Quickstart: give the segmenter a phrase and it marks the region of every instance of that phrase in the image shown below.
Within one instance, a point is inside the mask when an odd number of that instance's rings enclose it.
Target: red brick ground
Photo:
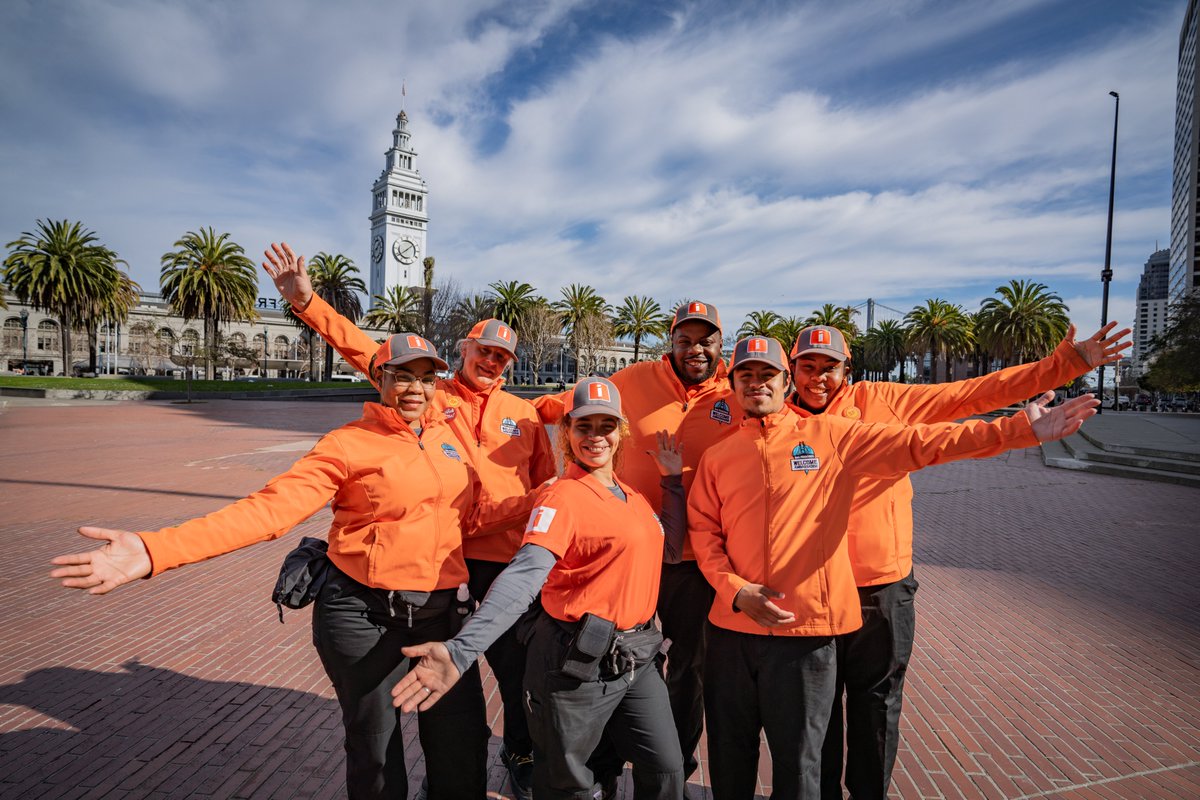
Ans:
[[[280,626],[268,598],[279,562],[294,536],[177,571],[99,599],[60,589],[45,576],[50,555],[83,549],[74,528],[84,523],[133,528],[157,527],[203,513],[256,488],[290,464],[322,432],[358,415],[350,404],[217,401],[201,404],[17,405],[0,412],[0,537],[7,557],[0,562],[0,796],[26,798],[337,797],[342,794],[341,733],[336,704],[311,647],[307,612],[289,612]],[[995,459],[930,469],[917,476],[919,625],[894,794],[898,798],[1200,798],[1200,643],[1197,529],[1200,494],[1191,489],[1044,468],[1032,449]],[[321,511],[297,532],[323,535],[329,516]],[[491,786],[506,797],[503,770],[493,764]],[[409,749],[415,786],[423,769],[415,743]]]

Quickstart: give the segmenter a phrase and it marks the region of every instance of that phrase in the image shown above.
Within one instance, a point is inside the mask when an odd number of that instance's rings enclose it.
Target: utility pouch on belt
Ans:
[[[305,607],[316,599],[326,579],[331,563],[327,555],[328,545],[326,541],[310,537],[304,537],[298,546],[285,556],[272,596],[272,601],[276,604],[281,624],[283,620],[283,607],[297,609]]]
[[[582,681],[598,680],[602,658],[609,652],[612,642],[615,629],[615,623],[587,612],[577,624],[575,634],[568,647],[561,669],[564,674]]]
[[[615,636],[612,652],[611,670],[614,674],[631,673],[641,666],[655,660],[660,652],[663,641],[663,634],[651,624],[641,629],[622,632]]]

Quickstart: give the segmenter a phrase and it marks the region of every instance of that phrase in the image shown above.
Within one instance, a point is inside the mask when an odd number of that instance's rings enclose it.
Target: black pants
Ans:
[[[664,636],[672,641],[667,652],[666,683],[671,710],[684,760],[684,777],[690,777],[698,767],[696,755],[704,724],[703,676],[706,641],[706,619],[716,594],[704,577],[695,561],[685,561],[678,564],[664,564],[657,610]]]
[[[525,712],[523,683],[526,657],[524,646],[519,643],[514,630],[510,628],[486,650],[485,655],[497,681],[504,711],[503,740],[506,751],[514,756],[528,756],[532,751],[532,744]],[[469,587],[472,597],[480,603],[495,579],[507,565],[506,563],[469,559],[466,563],[470,574]]]
[[[914,598],[918,584],[911,572],[905,579],[889,584],[858,588],[864,624],[858,631],[837,637],[837,684],[822,761],[822,797],[826,800],[842,800],[841,780],[843,772],[843,689],[845,694],[845,784],[853,800],[880,800],[886,798],[897,753],[904,681],[912,650],[915,628]]]
[[[704,685],[711,784],[714,798],[721,800],[749,800],[754,797],[757,780],[761,732],[765,732],[773,764],[771,800],[816,800],[820,793],[821,748],[825,737],[836,677],[836,657],[833,637],[789,637],[740,633],[709,625]]]
[[[402,646],[446,639],[451,636],[454,590],[435,591],[424,606],[416,609],[396,599],[389,604],[387,592],[366,587],[333,568],[315,604],[313,618],[314,645],[333,684],[342,710],[347,758],[347,792],[350,800],[406,800],[409,794],[399,710],[392,705],[390,691],[411,666],[401,652]],[[488,731],[479,672],[477,664],[430,710],[418,713],[418,733],[425,756],[430,800],[482,800],[486,795],[486,767]]]
[[[654,663],[644,664],[631,673],[613,675],[602,671],[599,680],[583,682],[563,674],[560,668],[572,635],[543,612],[535,624],[527,646],[528,659],[525,678],[528,717],[534,745],[534,796],[540,800],[592,800],[598,788],[594,775],[587,763],[606,728],[621,759],[632,762],[636,800],[682,800],[685,782],[676,733],[671,723],[665,685]]]

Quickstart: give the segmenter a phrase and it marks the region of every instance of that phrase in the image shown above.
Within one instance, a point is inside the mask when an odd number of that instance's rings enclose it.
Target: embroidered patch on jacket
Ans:
[[[462,399],[457,396],[450,396],[447,400],[447,405],[451,407],[456,408],[462,404]]]
[[[731,424],[732,420],[732,416],[728,404],[723,400],[718,400],[714,405],[709,417],[721,424]]]
[[[540,506],[532,510],[526,529],[525,533],[544,533],[548,531],[556,514],[556,509],[545,506]]]
[[[441,446],[442,453],[447,457],[457,461],[461,461],[461,456],[452,444],[444,443]]]
[[[793,448],[790,464],[792,471],[802,471],[807,474],[820,468],[820,460],[814,453],[813,449],[802,442]]]
[[[861,416],[861,412],[858,408],[854,407],[849,407],[843,411],[843,416],[850,419],[859,419]]]
[[[501,432],[512,437],[520,437],[522,434],[517,422],[510,418],[505,417],[501,422],[500,427]]]

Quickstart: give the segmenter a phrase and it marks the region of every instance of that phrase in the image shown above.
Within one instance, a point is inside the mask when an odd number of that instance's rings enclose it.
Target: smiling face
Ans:
[[[465,339],[460,344],[460,352],[462,356],[462,365],[458,373],[472,389],[479,390],[487,389],[499,379],[512,359],[512,354],[502,348],[483,344],[473,339]]]
[[[748,417],[764,417],[776,412],[783,408],[790,386],[788,374],[767,363],[756,361],[750,361],[735,368],[731,375],[731,384],[736,398]]]
[[[797,399],[802,407],[814,412],[823,410],[845,380],[847,362],[819,354],[811,353],[797,357],[792,364],[792,376],[796,387]]]
[[[677,375],[686,386],[700,383],[712,376],[716,369],[721,357],[721,332],[710,324],[697,320],[688,320],[677,325],[671,335],[671,361]]]
[[[591,472],[611,475],[615,458],[622,438],[622,424],[620,419],[612,415],[597,414],[580,417],[564,419],[567,444],[572,458],[578,465]]]
[[[434,396],[437,378],[434,360],[428,358],[420,358],[395,366],[384,366],[380,368],[380,403],[396,410],[405,421],[411,425],[419,420]]]

